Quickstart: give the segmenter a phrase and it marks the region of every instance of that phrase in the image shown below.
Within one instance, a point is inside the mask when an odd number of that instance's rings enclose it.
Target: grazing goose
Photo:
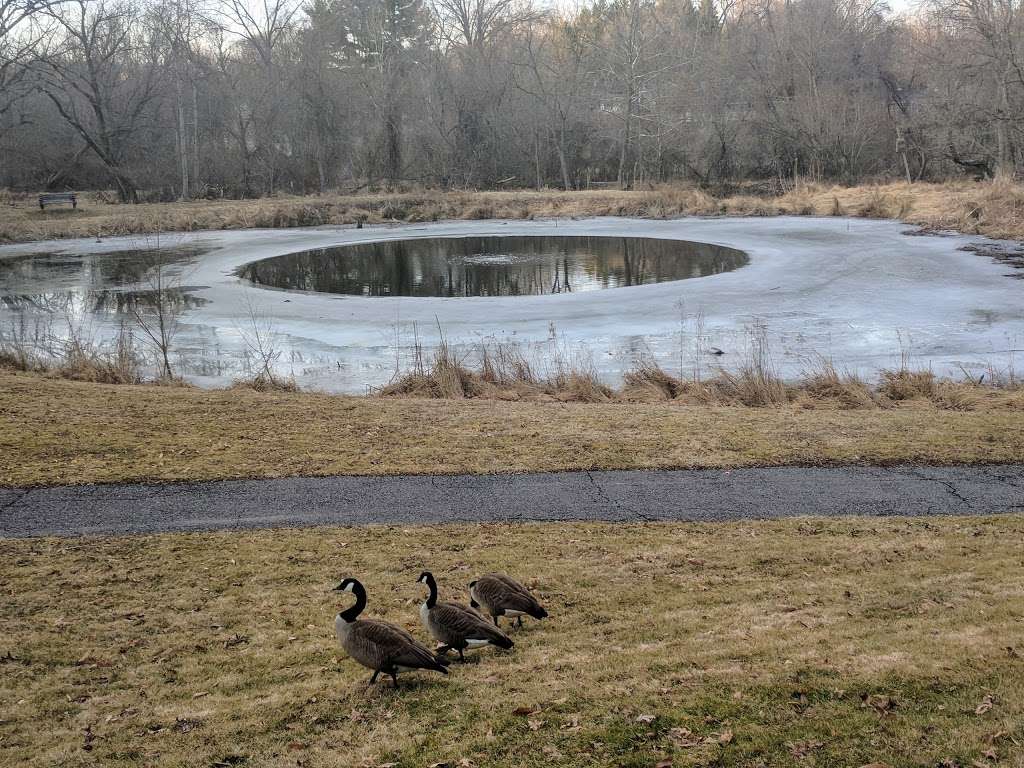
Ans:
[[[394,688],[398,686],[397,673],[419,669],[432,670],[447,674],[447,660],[436,656],[405,630],[384,621],[358,618],[366,604],[366,592],[362,584],[356,579],[346,578],[335,590],[352,592],[356,598],[356,604],[336,615],[335,629],[341,647],[355,660],[364,666],[373,670],[373,674],[368,684],[373,684],[382,672],[392,677]]]
[[[420,608],[421,619],[428,632],[444,646],[438,651],[444,653],[452,649],[458,652],[460,660],[465,661],[464,650],[490,645],[505,649],[513,648],[513,642],[504,632],[487,622],[485,618],[475,610],[466,606],[449,602],[441,603],[437,602],[437,586],[433,575],[428,571],[423,571],[417,582],[426,584],[430,592]]]
[[[504,574],[491,573],[486,574],[470,584],[471,605],[474,609],[482,606],[486,612],[492,616],[495,626],[498,626],[498,616],[516,617],[518,626],[522,626],[522,616],[526,615],[539,619],[547,617],[548,613],[524,586]]]

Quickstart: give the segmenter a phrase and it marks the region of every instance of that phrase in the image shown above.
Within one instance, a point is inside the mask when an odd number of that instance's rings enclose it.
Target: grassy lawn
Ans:
[[[260,393],[249,390],[214,391],[148,386],[104,385],[0,372],[0,485],[16,486],[128,481],[162,481],[310,475],[540,471],[583,469],[723,467],[791,465],[1018,462],[1024,460],[1024,410],[951,411],[912,401],[891,409],[844,411],[793,406],[757,408],[642,404],[602,404],[384,399],[299,393]]]
[[[1021,766],[1024,743],[1024,517],[995,518],[801,520],[724,524],[546,525],[331,529],[98,539],[0,541],[0,590],[0,763],[13,766],[569,766],[864,766]],[[395,693],[387,685],[364,689],[368,674],[336,648],[332,617],[348,597],[329,591],[344,575],[358,575],[370,590],[367,614],[400,623],[425,640],[416,613],[422,590],[415,578],[427,566],[437,575],[443,597],[464,599],[467,581],[485,569],[506,569],[531,584],[553,616],[515,631],[512,652],[480,651],[447,678],[410,673]]]

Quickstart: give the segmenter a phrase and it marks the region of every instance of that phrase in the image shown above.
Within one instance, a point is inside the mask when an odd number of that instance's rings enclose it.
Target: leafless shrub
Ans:
[[[181,292],[180,277],[171,271],[171,257],[161,245],[158,236],[155,241],[155,247],[147,249],[146,272],[143,280],[146,290],[138,292],[130,307],[131,314],[145,341],[150,345],[158,360],[159,378],[174,381],[177,377],[171,364],[171,351],[174,338],[178,329],[178,322],[182,309],[180,298]]]
[[[248,295],[246,295],[246,317],[249,323],[244,327],[238,327],[245,348],[247,359],[255,360],[256,366],[248,378],[235,381],[235,386],[250,388],[260,392],[278,391],[291,392],[298,391],[298,387],[293,377],[283,378],[274,371],[281,357],[280,338],[267,317],[258,312]]]

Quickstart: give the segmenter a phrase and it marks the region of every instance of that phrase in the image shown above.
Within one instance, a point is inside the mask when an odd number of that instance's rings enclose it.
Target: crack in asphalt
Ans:
[[[911,469],[906,473],[923,481],[936,483],[946,488],[947,492],[967,506],[969,508],[973,508],[973,503],[962,495],[952,481],[942,479],[930,476],[919,470]]]
[[[27,497],[32,491],[32,489],[11,489],[16,495],[6,503],[0,505],[0,512],[6,511],[10,509]]]
[[[981,467],[982,474],[999,483],[1005,484],[1017,489],[1024,489],[1024,483],[1018,482],[1013,478],[1002,474],[998,474],[999,467]]]

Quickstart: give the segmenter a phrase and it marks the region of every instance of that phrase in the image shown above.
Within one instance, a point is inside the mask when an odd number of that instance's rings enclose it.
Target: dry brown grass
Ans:
[[[263,768],[349,766],[535,768],[548,765],[635,768],[698,766],[1020,766],[1024,747],[1024,575],[1020,550],[1024,521],[1018,516],[997,518],[799,520],[726,524],[552,524],[293,530],[100,539],[0,541],[0,589],[0,756],[10,766],[259,766]],[[329,591],[345,575],[359,576],[369,588],[368,614],[402,624],[426,641],[416,613],[423,589],[414,582],[423,567],[435,571],[444,597],[465,600],[465,584],[480,571],[502,568],[532,584],[552,618],[514,631],[512,652],[477,651],[448,677],[409,674],[396,692],[383,685],[365,689],[368,672],[345,657],[333,640],[332,616],[347,599]]]
[[[890,408],[899,401],[924,400],[937,407],[958,410],[992,409],[1024,410],[1024,390],[1012,368],[1005,377],[989,376],[990,385],[968,378],[958,381],[937,378],[930,370],[916,369],[906,357],[899,368],[882,370],[877,386],[849,373],[840,374],[829,359],[821,359],[798,379],[785,382],[775,370],[764,333],[753,333],[749,340],[750,348],[736,370],[720,368],[698,377],[681,377],[665,371],[656,361],[643,357],[624,373],[622,387],[617,391],[603,384],[588,360],[568,357],[556,346],[544,345],[532,350],[513,343],[481,344],[473,353],[478,362],[475,366],[458,357],[447,343],[442,342],[428,367],[422,361],[427,353],[419,349],[412,369],[378,391],[379,396],[446,399],[527,400],[542,402],[672,402],[685,405],[771,407],[795,404],[807,409],[845,409]]]
[[[104,202],[102,197],[86,193],[78,211],[58,210],[39,212],[31,196],[16,196],[0,206],[0,243],[74,237],[93,237],[175,231],[308,226],[330,224],[437,221],[443,219],[522,219],[545,217],[621,216],[665,218],[689,215],[850,215],[899,219],[933,229],[952,229],[999,238],[1024,239],[1024,186],[1007,181],[868,185],[851,188],[805,183],[781,196],[732,195],[718,198],[698,189],[668,186],[646,191],[601,190],[597,191],[418,192],[269,198],[257,200],[226,200],[144,204],[132,206]]]
[[[281,392],[262,393],[244,389],[212,391],[178,387],[111,386],[0,372],[0,485],[14,486],[127,481],[163,481],[335,474],[470,473],[607,469],[921,463],[944,464],[1024,461],[1024,410],[982,406],[972,411],[948,410],[918,399],[893,404],[893,408],[851,411],[832,408],[809,409],[799,401],[779,407],[681,406],[680,402],[614,403],[507,402],[496,400],[389,399]]]

